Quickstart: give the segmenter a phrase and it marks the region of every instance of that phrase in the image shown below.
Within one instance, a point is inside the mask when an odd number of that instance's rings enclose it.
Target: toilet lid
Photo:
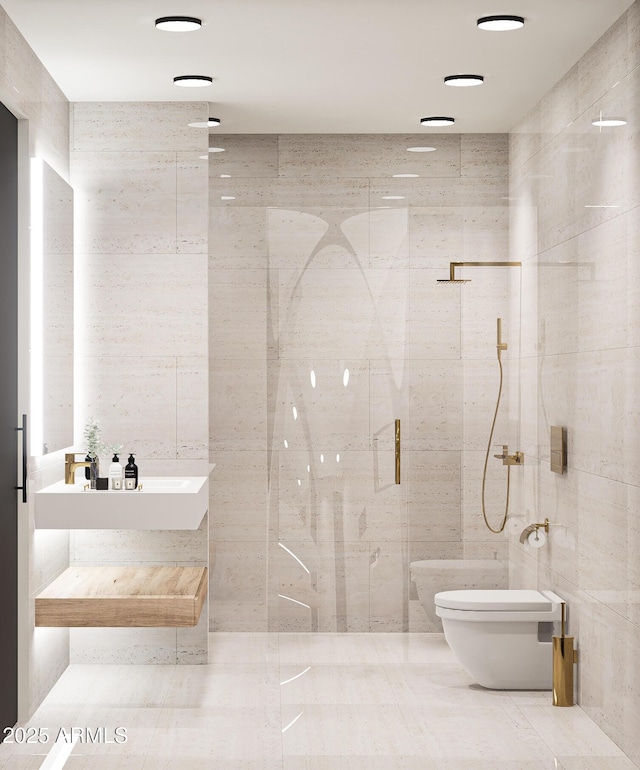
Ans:
[[[512,590],[508,589],[498,590],[490,590],[474,589],[472,590],[456,590],[440,592],[435,595],[434,600],[436,605],[444,608],[479,611],[552,611],[552,602],[537,590]]]

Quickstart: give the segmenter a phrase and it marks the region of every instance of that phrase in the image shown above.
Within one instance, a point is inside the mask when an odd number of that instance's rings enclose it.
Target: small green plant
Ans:
[[[87,455],[93,460],[97,460],[99,455],[104,452],[106,448],[101,439],[101,434],[102,430],[99,421],[94,418],[90,418],[85,426],[83,435],[87,443]]]

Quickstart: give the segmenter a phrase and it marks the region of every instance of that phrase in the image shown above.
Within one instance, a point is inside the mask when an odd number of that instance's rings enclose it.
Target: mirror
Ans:
[[[31,320],[32,412],[31,455],[42,455],[68,447],[73,444],[74,319],[73,300],[73,189],[42,159],[32,159],[31,284]]]

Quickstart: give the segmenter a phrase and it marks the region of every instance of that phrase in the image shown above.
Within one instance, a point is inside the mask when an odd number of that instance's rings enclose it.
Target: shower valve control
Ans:
[[[508,445],[503,445],[503,450],[501,454],[494,455],[494,457],[503,461],[503,465],[522,465],[524,462],[524,454],[518,451],[511,455],[509,455],[509,450]]]

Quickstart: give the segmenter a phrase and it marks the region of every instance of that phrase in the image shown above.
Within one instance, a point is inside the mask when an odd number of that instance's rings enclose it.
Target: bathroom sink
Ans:
[[[85,489],[85,483],[66,484],[60,481],[35,493],[35,527],[42,529],[87,529],[194,530],[198,528],[208,508],[208,476],[191,477],[157,477],[139,478],[140,490],[97,490]]]

